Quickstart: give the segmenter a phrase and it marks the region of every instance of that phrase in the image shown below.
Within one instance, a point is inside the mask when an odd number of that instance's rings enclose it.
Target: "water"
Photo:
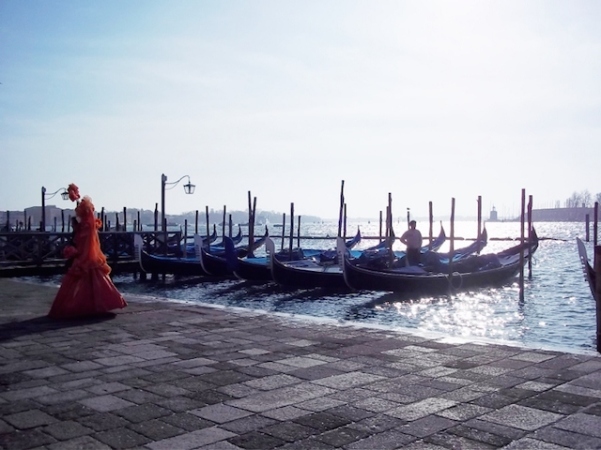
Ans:
[[[580,223],[537,223],[535,227],[540,238],[553,238],[541,240],[532,264],[532,278],[528,279],[528,266],[525,270],[526,277],[524,300],[520,302],[518,280],[500,288],[485,288],[448,296],[405,299],[396,294],[381,292],[329,292],[321,289],[303,290],[282,288],[271,283],[260,285],[235,280],[208,282],[197,279],[178,280],[168,277],[164,282],[134,281],[131,276],[115,276],[115,283],[122,292],[169,298],[182,301],[252,309],[298,316],[333,320],[343,323],[357,323],[365,326],[407,330],[422,334],[441,334],[450,339],[486,341],[531,347],[582,353],[596,352],[596,329],[595,306],[588,286],[584,280],[578,257],[575,238],[585,236],[585,225]],[[520,234],[519,222],[492,222],[486,224],[490,241],[483,253],[493,252],[515,245],[514,241],[492,240],[496,238],[518,238]],[[337,223],[303,224],[301,235],[336,236]],[[455,237],[475,238],[477,227],[476,221],[455,223]],[[359,224],[363,236],[376,236],[379,231],[378,223],[347,224],[348,235],[354,235]],[[333,248],[334,240],[307,240],[300,243],[306,247]],[[428,223],[417,223],[423,234],[428,235]],[[589,257],[593,256],[593,243],[586,243]],[[455,248],[466,245],[471,241],[455,241]],[[362,241],[363,248],[372,245],[377,241]],[[439,234],[439,224],[434,224],[433,235]],[[444,223],[446,234],[450,236],[450,224]],[[406,224],[395,224],[396,229],[401,230]],[[450,247],[446,243],[440,251],[446,251]],[[279,229],[273,229],[272,234],[280,233]]]

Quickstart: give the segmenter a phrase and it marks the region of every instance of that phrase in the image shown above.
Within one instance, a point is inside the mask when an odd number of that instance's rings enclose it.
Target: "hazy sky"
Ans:
[[[343,179],[349,217],[378,217],[392,192],[394,216],[404,216],[408,206],[415,216],[427,215],[432,200],[435,217],[449,214],[454,197],[457,215],[476,215],[477,197],[482,195],[484,214],[494,205],[502,216],[520,212],[522,188],[534,198],[534,207],[549,207],[578,191],[601,192],[601,1],[401,1],[305,0],[301,1],[119,0],[0,0],[0,210],[16,210],[39,204],[43,185],[50,193],[73,181],[98,207],[120,211],[124,206],[151,209],[160,201],[161,173],[173,181],[187,174],[197,187],[195,195],[184,195],[183,182],[166,192],[166,214],[209,209],[245,210],[249,189],[261,210],[288,212],[293,201],[296,214],[337,218]],[[58,195],[46,203],[70,208]]]

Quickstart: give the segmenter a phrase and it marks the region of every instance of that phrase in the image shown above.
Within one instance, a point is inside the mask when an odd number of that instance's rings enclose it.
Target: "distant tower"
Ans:
[[[490,210],[490,214],[489,221],[497,221],[498,219],[498,217],[497,212],[495,207],[493,205],[491,212]]]

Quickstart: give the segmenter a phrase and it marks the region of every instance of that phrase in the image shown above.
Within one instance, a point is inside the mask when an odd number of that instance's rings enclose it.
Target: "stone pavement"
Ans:
[[[58,322],[45,318],[57,288],[0,279],[0,447],[7,449],[243,449],[526,449],[601,448],[601,357],[474,343],[451,344],[410,334],[299,320],[285,317],[126,296],[130,306],[114,315],[96,319]]]

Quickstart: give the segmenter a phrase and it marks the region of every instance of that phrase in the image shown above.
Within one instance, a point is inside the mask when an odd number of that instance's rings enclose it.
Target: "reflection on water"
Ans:
[[[583,277],[578,258],[575,237],[585,235],[584,225],[572,223],[536,223],[538,237],[554,238],[541,241],[532,265],[532,279],[526,279],[524,301],[520,303],[518,281],[503,287],[481,289],[447,296],[415,298],[384,292],[334,292],[321,289],[304,290],[283,288],[272,283],[262,284],[233,280],[215,282],[198,279],[177,280],[168,276],[164,282],[134,282],[130,276],[115,276],[115,283],[122,292],[169,298],[197,303],[204,303],[290,314],[332,319],[342,322],[357,322],[365,325],[437,333],[470,339],[483,339],[516,343],[520,345],[572,351],[595,351],[595,306]],[[490,238],[519,237],[519,223],[499,223],[486,224]],[[337,224],[306,224],[301,235],[336,235]],[[455,225],[456,236],[475,238],[477,224],[460,222]],[[516,242],[492,240],[482,253],[489,253],[514,245]],[[300,243],[306,247],[332,248],[334,242],[307,240]],[[378,223],[361,224],[362,235],[378,235]],[[356,230],[356,224],[350,224],[348,228],[353,235]],[[588,243],[588,252],[592,258],[592,243]],[[376,241],[362,242],[365,248]],[[455,248],[468,244],[457,241]],[[438,234],[438,224],[434,225],[434,234]],[[450,228],[448,224],[444,224],[448,236]],[[427,223],[421,229],[427,233]]]

